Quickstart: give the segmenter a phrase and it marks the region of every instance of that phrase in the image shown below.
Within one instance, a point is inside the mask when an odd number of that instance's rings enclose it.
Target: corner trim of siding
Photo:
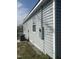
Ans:
[[[53,0],[53,59],[55,59],[55,0]]]

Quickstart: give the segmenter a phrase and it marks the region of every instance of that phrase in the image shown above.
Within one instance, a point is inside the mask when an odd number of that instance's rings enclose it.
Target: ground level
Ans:
[[[49,57],[48,56],[43,54],[44,53],[38,53],[40,52],[37,53],[27,41],[23,42],[18,41],[17,46],[17,59],[49,59]]]

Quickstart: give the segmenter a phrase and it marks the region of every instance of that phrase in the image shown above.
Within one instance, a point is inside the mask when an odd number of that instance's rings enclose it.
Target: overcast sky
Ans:
[[[39,0],[17,0],[17,25],[21,24],[22,23],[25,16],[27,16],[30,11],[37,2]]]

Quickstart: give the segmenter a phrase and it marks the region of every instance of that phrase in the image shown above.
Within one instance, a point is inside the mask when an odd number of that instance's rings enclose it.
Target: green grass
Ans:
[[[24,42],[19,42],[21,43],[17,43],[17,56],[21,56],[16,58],[19,59],[48,59],[48,56],[43,54],[43,53],[40,55],[37,54],[28,43]]]

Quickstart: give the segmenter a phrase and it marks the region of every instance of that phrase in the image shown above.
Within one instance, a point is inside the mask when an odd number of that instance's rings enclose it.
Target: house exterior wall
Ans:
[[[41,10],[39,10],[34,16],[29,19],[31,20],[29,20],[23,25],[24,27],[24,33],[27,40],[29,36],[29,39],[32,43],[33,44],[43,52],[43,40],[41,38],[41,32],[40,34],[39,29],[41,29]],[[37,31],[33,32],[33,22],[35,22],[36,26],[36,30]],[[29,31],[29,32],[28,33],[28,31]]]
[[[44,31],[44,35],[45,47],[45,53],[52,57],[53,55],[53,6],[52,8],[53,5],[54,4],[49,2],[48,4],[43,7],[43,21]]]
[[[43,51],[43,39],[42,41],[40,35],[39,30],[40,26],[41,28],[40,22],[41,24],[40,20],[40,16],[41,17],[40,11],[37,13],[31,18],[32,22],[31,21],[32,25],[31,27],[32,27],[31,29],[33,29],[33,23],[34,21],[36,25],[36,31],[34,33],[33,30],[30,30],[33,32],[29,33],[31,34],[30,39],[31,42],[38,48],[42,51]]]
[[[55,59],[55,44],[54,46],[55,42],[54,44],[55,41],[52,40],[55,40],[54,35],[55,32],[53,31],[55,30],[54,25],[55,24],[54,21],[55,21],[53,11],[54,11],[53,8],[53,3],[55,2],[52,1],[48,3],[43,6],[41,7],[43,8],[39,8],[41,9],[37,11],[27,22],[23,24],[24,29],[24,33],[27,40],[29,37],[30,42],[32,42],[32,44],[33,44],[40,50],[44,53],[47,54],[54,59]],[[36,26],[36,32],[33,32],[33,22],[35,22]],[[43,26],[44,28],[44,39],[42,39],[42,31],[40,31]]]

